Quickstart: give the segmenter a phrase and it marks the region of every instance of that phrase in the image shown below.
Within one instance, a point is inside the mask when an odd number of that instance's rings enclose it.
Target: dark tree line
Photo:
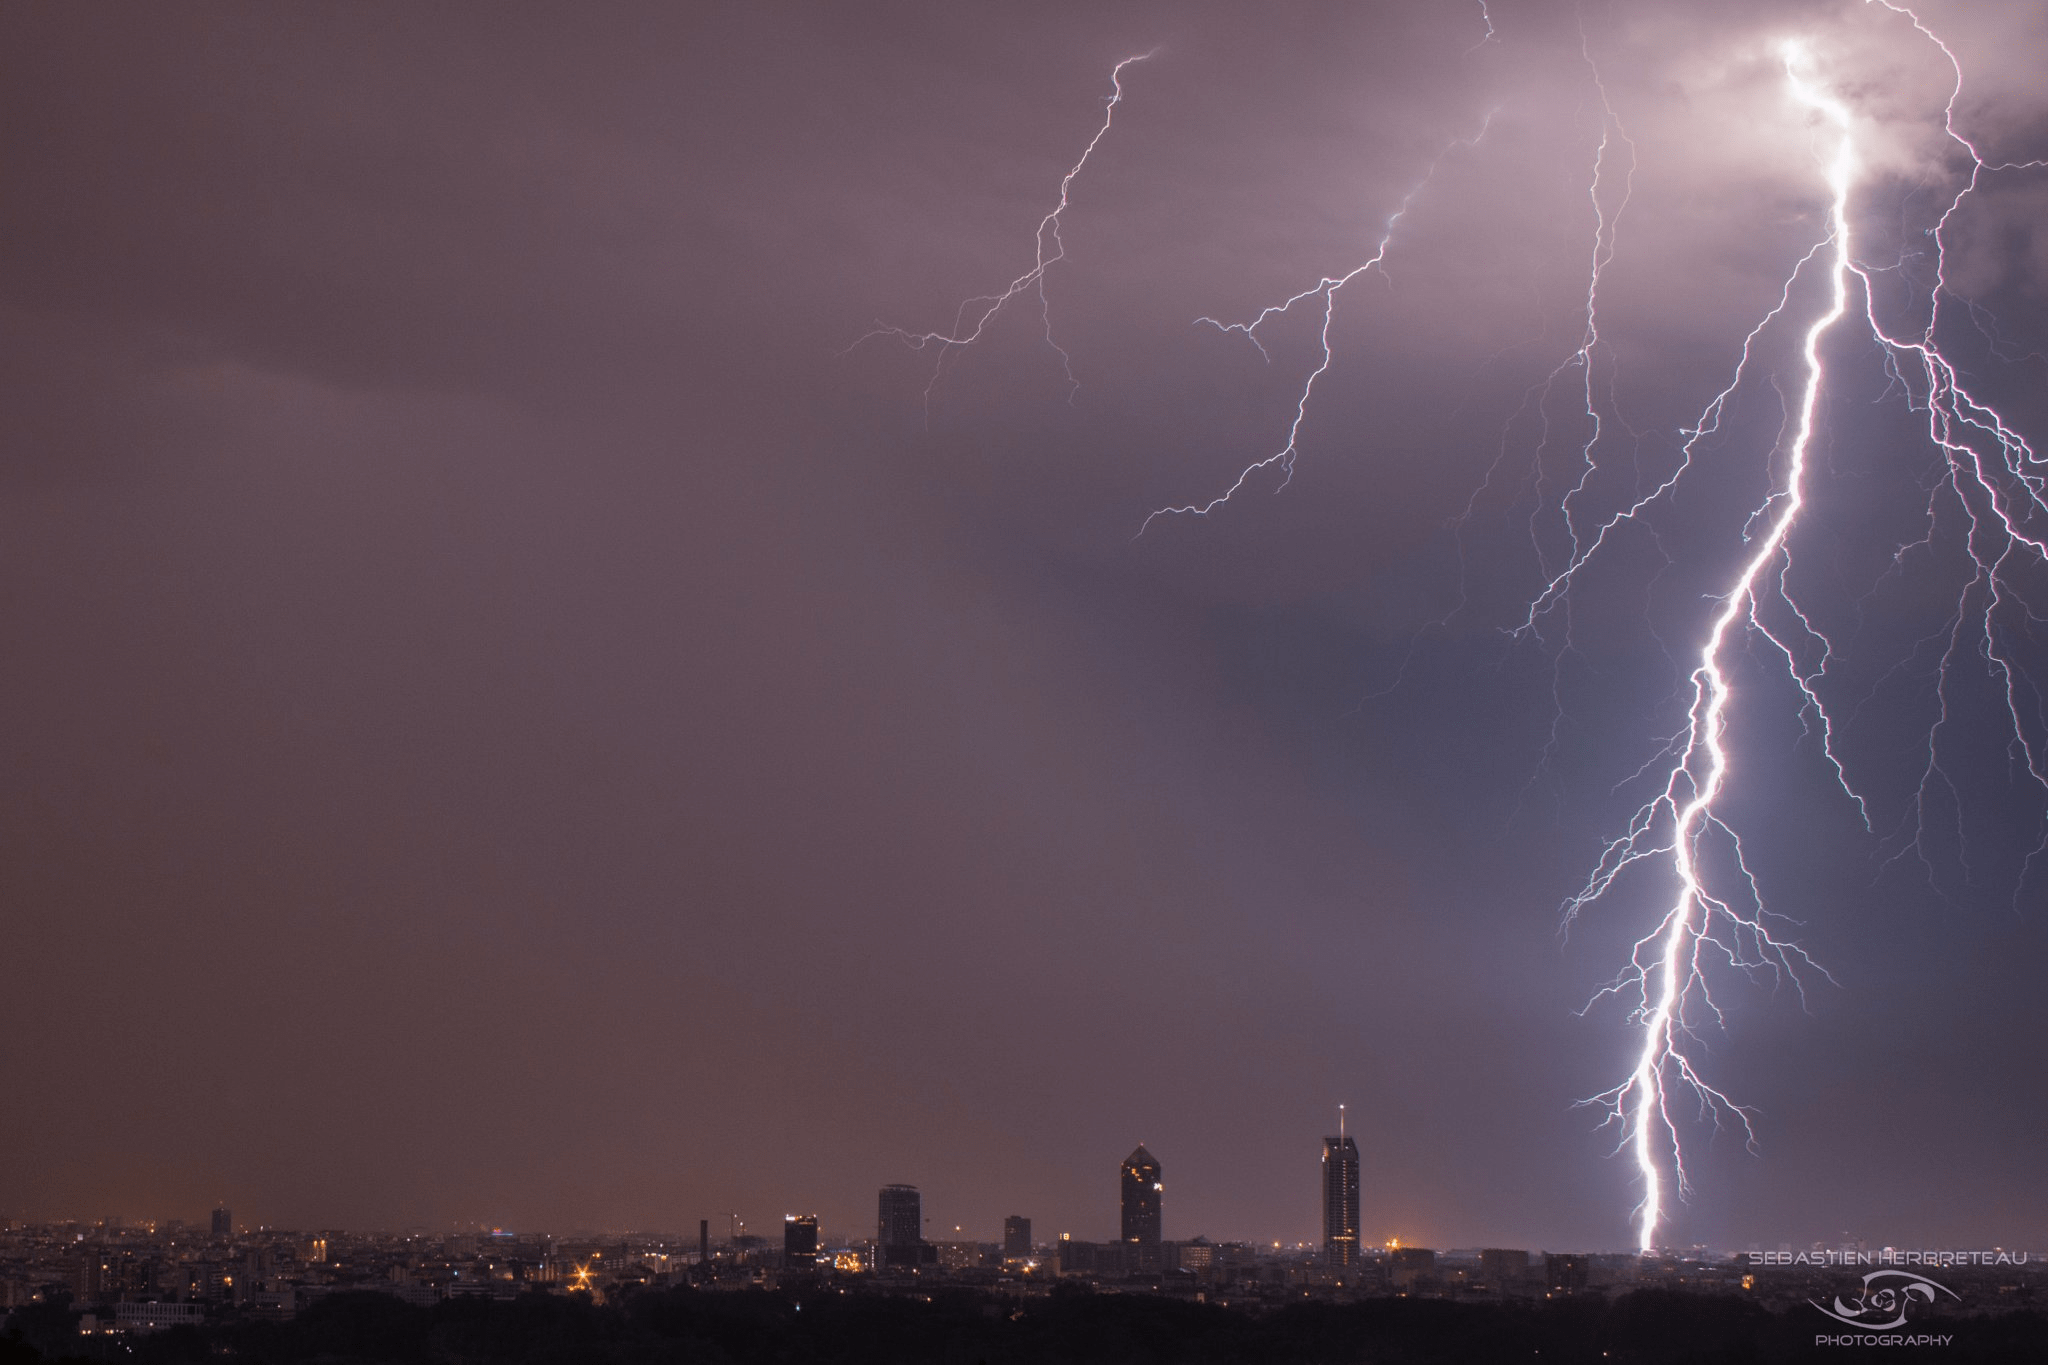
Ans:
[[[1805,1305],[1776,1314],[1746,1299],[1658,1290],[1534,1303],[1485,1304],[1397,1298],[1342,1304],[1308,1302],[1260,1314],[1158,1296],[1101,1294],[1063,1287],[1048,1298],[1017,1300],[967,1289],[934,1292],[927,1298],[875,1293],[647,1291],[604,1306],[580,1296],[530,1295],[511,1302],[453,1300],[425,1309],[376,1293],[336,1295],[283,1322],[241,1321],[127,1337],[80,1338],[74,1317],[61,1303],[17,1309],[0,1339],[0,1365],[41,1365],[69,1360],[160,1365],[1385,1365],[1522,1361],[1625,1365],[1631,1362],[1768,1362],[1812,1359],[1817,1335],[1837,1329]],[[2048,1361],[2048,1319],[2036,1311],[1915,1322],[1907,1331],[1950,1334],[1946,1348],[1885,1348],[1886,1360]]]

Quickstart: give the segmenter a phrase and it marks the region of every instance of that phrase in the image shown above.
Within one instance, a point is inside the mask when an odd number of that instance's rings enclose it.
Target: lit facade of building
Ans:
[[[1349,1267],[1358,1262],[1360,1212],[1359,1155],[1355,1140],[1342,1133],[1324,1138],[1322,1163],[1323,1215],[1324,1234],[1323,1247],[1326,1262],[1332,1266]]]
[[[1163,1170],[1156,1158],[1141,1143],[1123,1163],[1121,1169],[1121,1232],[1131,1269],[1135,1271],[1155,1271],[1161,1268]]]

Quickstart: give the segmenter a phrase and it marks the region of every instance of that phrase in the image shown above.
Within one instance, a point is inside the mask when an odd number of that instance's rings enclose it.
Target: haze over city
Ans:
[[[996,1243],[1007,1215],[1089,1242],[1118,1237],[1117,1163],[1141,1143],[1165,1165],[1164,1238],[1319,1243],[1322,1143],[1346,1104],[1364,1244],[1617,1251],[1635,1246],[1640,1178],[1593,1106],[1635,1063],[1626,1005],[1594,1000],[1659,913],[1659,872],[1560,920],[1645,795],[1631,783],[1686,723],[1691,658],[1781,458],[1801,379],[1798,330],[1770,333],[1699,474],[1537,631],[1515,634],[1554,567],[1582,388],[1604,421],[1614,488],[1654,488],[1773,303],[1817,317],[1820,277],[1787,278],[1828,230],[1827,121],[1785,93],[1789,37],[1851,109],[1869,166],[1850,209],[1885,309],[1927,283],[1930,232],[1967,178],[1944,113],[1994,166],[2048,157],[2048,16],[2030,8],[1914,5],[1966,77],[1894,5],[1501,2],[1495,4],[888,6],[1,7],[0,634],[10,641],[0,831],[8,986],[0,995],[0,1218],[196,1220],[225,1205],[248,1227],[695,1231],[701,1219],[873,1229],[878,1188],[915,1184],[932,1225]],[[1722,975],[1692,1056],[1753,1124],[1688,1127],[1690,1198],[1664,1210],[1669,1245],[2042,1245],[2047,1014],[2038,618],[1999,617],[2006,681],[1968,638],[1940,677],[1964,551],[1910,377],[1852,326],[1827,333],[1808,522],[1786,572],[1829,643],[1830,751],[1770,640],[1738,631],[1726,820],[1764,901],[1819,969]],[[1944,238],[1967,382],[2030,442],[2048,439],[2043,169],[1990,170]],[[903,346],[1043,260],[1039,227],[1141,53],[1058,218],[1060,259],[970,347]],[[1324,361],[1319,298],[1250,340],[1227,328],[1367,260],[1333,309]],[[1148,516],[1214,498],[1283,446],[1299,414],[1291,476],[1269,467],[1207,516]],[[2041,563],[2013,556],[2012,601],[2048,609]],[[1589,263],[1602,241],[1599,347],[1585,350]]]

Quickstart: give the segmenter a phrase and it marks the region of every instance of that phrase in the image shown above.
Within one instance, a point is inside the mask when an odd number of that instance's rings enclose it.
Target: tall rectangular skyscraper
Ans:
[[[1360,1245],[1359,1153],[1354,1140],[1344,1133],[1342,1111],[1340,1106],[1340,1134],[1324,1138],[1322,1168],[1324,1224],[1324,1256],[1327,1264],[1347,1268],[1357,1263]]]
[[[1162,1196],[1161,1165],[1141,1143],[1121,1166],[1121,1229],[1128,1268],[1139,1271],[1156,1271],[1162,1268]]]
[[[819,1243],[819,1230],[816,1215],[786,1215],[784,1229],[784,1269],[794,1272],[814,1270],[818,1262]]]
[[[892,1267],[910,1267],[920,1264],[923,1243],[922,1228],[921,1195],[916,1186],[893,1184],[882,1187],[879,1194],[876,1247],[882,1265]]]

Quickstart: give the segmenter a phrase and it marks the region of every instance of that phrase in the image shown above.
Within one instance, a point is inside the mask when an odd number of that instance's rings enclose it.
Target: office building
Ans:
[[[231,1212],[227,1207],[218,1207],[211,1212],[211,1233],[214,1238],[227,1238],[233,1235],[233,1222]]]
[[[1005,1218],[1003,1253],[1006,1258],[1029,1258],[1032,1253],[1031,1222],[1029,1218],[1014,1215]]]
[[[792,1215],[785,1216],[784,1232],[783,1263],[785,1270],[805,1271],[816,1269],[819,1247],[819,1234],[818,1221],[815,1215]]]
[[[1547,1289],[1554,1294],[1574,1294],[1583,1292],[1588,1288],[1589,1274],[1589,1261],[1587,1256],[1578,1254],[1545,1255],[1545,1280]]]
[[[1531,1265],[1529,1254],[1524,1250],[1489,1248],[1480,1251],[1480,1282],[1488,1290],[1505,1295],[1523,1290]]]
[[[1134,1268],[1127,1253],[1132,1250],[1123,1243],[1097,1243],[1077,1241],[1063,1234],[1055,1246],[1056,1272],[1061,1277],[1074,1276],[1107,1279],[1120,1278]]]
[[[1121,1239],[1126,1249],[1128,1269],[1140,1272],[1161,1270],[1162,1212],[1162,1169],[1158,1161],[1141,1142],[1121,1166]]]
[[[983,1250],[978,1243],[962,1241],[932,1243],[932,1254],[938,1266],[953,1270],[971,1269],[983,1265]]]
[[[1435,1287],[1437,1277],[1436,1252],[1429,1248],[1399,1247],[1391,1251],[1387,1262],[1393,1287],[1399,1293]]]
[[[915,1186],[900,1184],[883,1186],[879,1194],[876,1245],[878,1263],[885,1267],[913,1267],[924,1261],[922,1232],[923,1222],[920,1191]]]
[[[1323,1250],[1326,1263],[1337,1268],[1357,1265],[1360,1249],[1359,1153],[1355,1141],[1344,1132],[1343,1110],[1340,1105],[1340,1133],[1324,1137],[1322,1163],[1323,1224]]]

